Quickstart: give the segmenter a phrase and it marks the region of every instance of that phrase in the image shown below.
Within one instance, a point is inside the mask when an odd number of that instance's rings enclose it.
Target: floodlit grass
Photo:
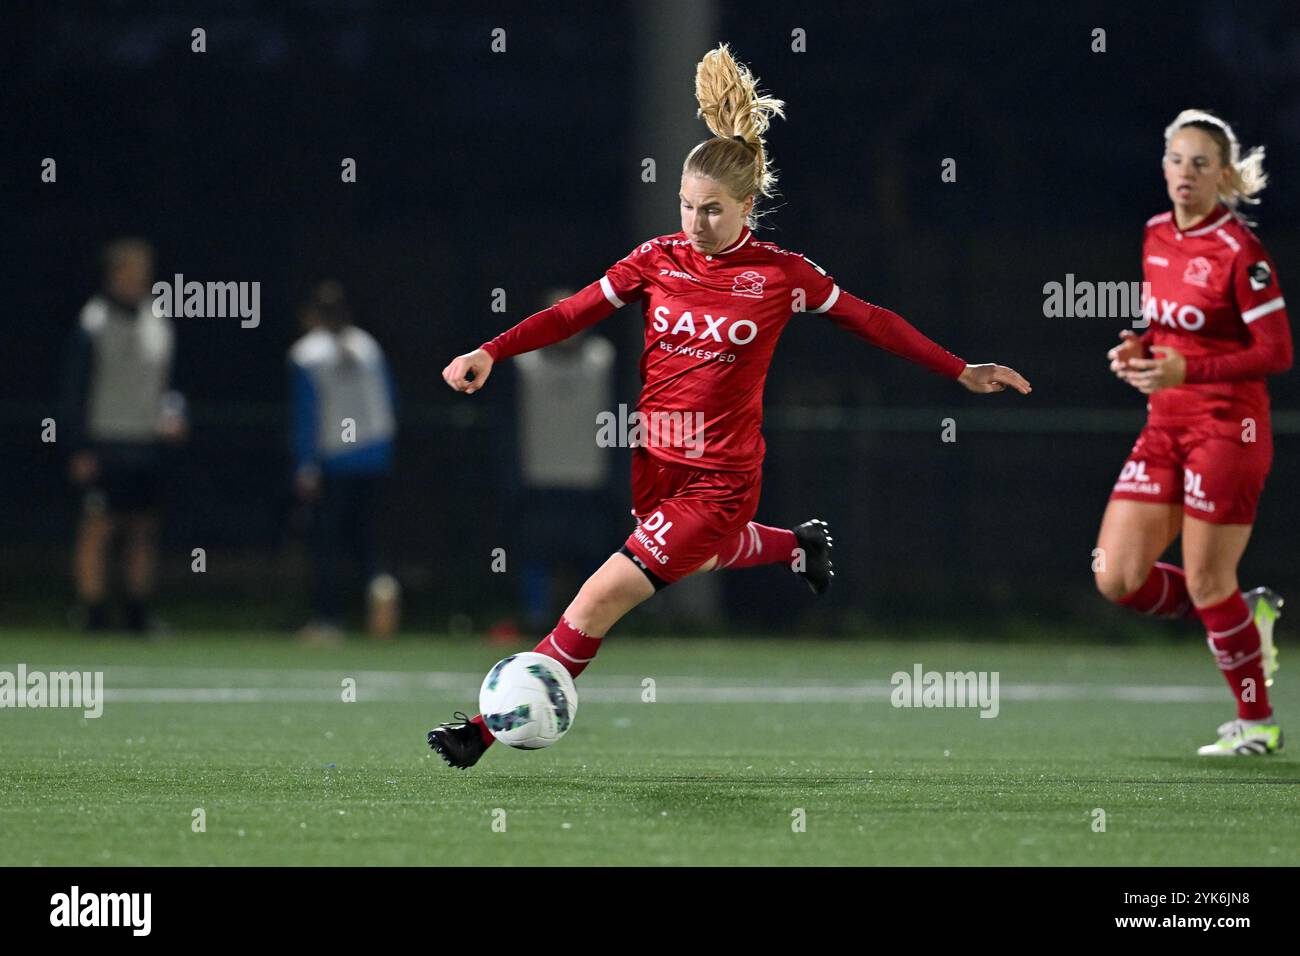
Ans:
[[[0,637],[0,670],[103,670],[109,696],[98,720],[69,709],[0,709],[0,865],[882,864],[1248,865],[1300,863],[1300,765],[1290,756],[1207,760],[1194,753],[1232,713],[1231,697],[1202,642],[1142,648],[909,641],[682,640],[615,637],[578,684],[580,706],[572,732],[551,750],[525,753],[495,746],[474,769],[454,772],[427,749],[424,733],[458,708],[472,713],[480,675],[513,648],[411,636],[389,647],[357,641],[337,650],[303,649],[281,639],[216,634],[180,635],[156,645],[118,637],[93,640],[57,632],[10,632]],[[902,709],[889,705],[890,677],[919,663],[927,670],[999,672],[999,716],[981,719],[978,709]],[[1294,677],[1284,668],[1273,698],[1282,719],[1300,712]],[[343,702],[344,678],[356,680],[356,702]],[[194,810],[202,808],[207,832],[193,832]],[[654,680],[654,702],[643,701],[645,679]],[[1105,812],[1105,832],[1094,832],[1095,810]]]

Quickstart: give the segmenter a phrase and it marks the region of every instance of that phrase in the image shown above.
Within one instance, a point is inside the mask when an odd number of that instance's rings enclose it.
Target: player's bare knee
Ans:
[[[1100,570],[1094,573],[1094,578],[1097,589],[1108,601],[1115,603],[1140,589],[1150,573],[1151,568],[1126,567],[1122,566],[1105,570]]]
[[[1234,577],[1215,572],[1189,568],[1186,572],[1186,582],[1188,593],[1194,605],[1204,607],[1220,603],[1237,590],[1238,586]]]
[[[1104,598],[1112,603],[1117,602],[1129,592],[1125,588],[1125,581],[1123,576],[1115,573],[1098,571],[1094,573],[1094,581],[1097,589]]]

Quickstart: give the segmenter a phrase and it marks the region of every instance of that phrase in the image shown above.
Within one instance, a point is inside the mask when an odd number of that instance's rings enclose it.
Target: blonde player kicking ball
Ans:
[[[1236,699],[1237,717],[1218,727],[1218,739],[1197,751],[1209,757],[1281,752],[1283,734],[1269,702],[1268,688],[1277,665],[1272,629],[1283,601],[1267,587],[1240,594],[1237,570],[1253,528],[1257,505],[1273,456],[1266,377],[1286,371],[1292,364],[1292,341],[1284,300],[1269,253],[1235,211],[1239,202],[1253,202],[1266,183],[1262,148],[1241,156],[1237,137],[1223,120],[1205,111],[1185,110],[1165,131],[1164,174],[1172,209],[1148,220],[1143,245],[1143,275],[1150,288],[1144,314],[1151,324],[1141,338],[1129,331],[1109,354],[1112,372],[1148,397],[1148,419],[1112,491],[1097,541],[1106,563],[1096,574],[1097,587],[1106,598],[1151,617],[1200,618],[1211,650]],[[1181,533],[1184,569],[1156,561]]]
[[[931,341],[895,313],[854,298],[805,257],[754,238],[756,199],[773,195],[774,180],[762,135],[784,104],[758,92],[755,79],[723,45],[705,55],[695,75],[699,112],[714,134],[687,154],[681,181],[681,231],[645,241],[579,293],[529,317],[473,352],[455,358],[442,373],[454,390],[472,394],[485,385],[496,361],[555,343],[603,319],[627,303],[640,300],[646,330],[638,411],[643,422],[672,422],[671,436],[650,427],[648,442],[632,451],[632,492],[637,526],[625,543],[589,579],[536,651],[555,658],[576,678],[594,658],[607,632],[622,616],[662,588],[694,573],[775,563],[789,563],[819,595],[832,583],[831,538],[827,524],[815,519],[788,530],[753,522],[759,498],[764,441],[760,431],[764,380],[780,334],[796,312],[816,313],[880,347],[957,381],[973,392],[1030,391],[1029,383],[1012,369],[997,365],[969,365]],[[428,732],[429,745],[454,767],[471,767],[494,739],[481,718],[459,718]]]

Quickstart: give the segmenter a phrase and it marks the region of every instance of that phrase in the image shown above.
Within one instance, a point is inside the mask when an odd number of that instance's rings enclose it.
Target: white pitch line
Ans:
[[[886,681],[869,681],[854,685],[757,683],[748,685],[708,686],[667,677],[656,680],[656,702],[666,704],[732,703],[741,704],[791,704],[887,702],[894,687]],[[114,687],[106,671],[105,702],[158,703],[258,703],[339,702],[342,697],[338,680],[312,687]],[[1136,703],[1208,703],[1222,700],[1222,690],[1218,687],[1084,684],[1024,684],[1001,684],[1000,698],[1011,701],[1097,700]],[[428,702],[428,690],[456,691],[472,697],[479,677],[472,674],[413,674],[406,672],[356,672],[355,677],[357,702]],[[635,703],[641,701],[641,678],[606,676],[600,685],[584,683],[579,693],[582,701],[597,703]],[[374,679],[382,673],[391,679]]]

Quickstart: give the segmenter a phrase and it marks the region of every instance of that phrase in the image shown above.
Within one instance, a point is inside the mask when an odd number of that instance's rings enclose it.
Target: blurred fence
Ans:
[[[193,441],[175,458],[161,572],[164,609],[179,623],[264,628],[301,623],[304,568],[292,529],[283,401],[295,303],[306,281],[332,274],[346,283],[361,322],[388,349],[403,398],[397,467],[381,520],[415,627],[485,626],[518,613],[518,584],[490,568],[492,547],[516,554],[512,395],[505,369],[473,400],[450,394],[437,375],[447,360],[537,309],[543,289],[586,284],[647,236],[629,224],[651,216],[657,234],[676,232],[677,140],[703,139],[689,81],[650,90],[660,121],[682,123],[661,140],[633,127],[644,6],[521,6],[508,14],[509,53],[489,49],[498,11],[454,13],[412,5],[404,16],[361,3],[206,9],[209,52],[193,55],[183,6],[73,4],[16,10],[0,103],[16,136],[11,217],[22,229],[1,266],[8,295],[0,399],[0,609],[6,620],[60,620],[71,599],[70,549],[76,510],[61,452],[39,442],[40,419],[56,413],[61,357],[75,314],[95,287],[95,250],[114,234],[140,232],[158,245],[160,276],[261,282],[264,320],[256,330],[217,320],[179,320],[177,382],[194,408]],[[1069,275],[1107,282],[1139,279],[1141,223],[1167,205],[1158,169],[1161,129],[1183,106],[1220,108],[1251,143],[1267,142],[1272,183],[1257,217],[1284,290],[1300,296],[1300,65],[1293,3],[1186,3],[1167,10],[1097,3],[1048,8],[1027,1],[1006,4],[828,5],[790,13],[787,4],[714,5],[715,40],[728,39],[790,111],[769,133],[783,193],[762,237],[811,256],[849,291],[898,311],[963,358],[1017,366],[1036,386],[1033,396],[972,396],[805,315],[792,323],[778,350],[766,393],[768,453],[760,521],[782,525],[820,514],[836,526],[838,583],[820,603],[775,567],[719,576],[731,630],[861,631],[875,620],[956,620],[970,634],[1011,617],[1073,619],[1106,630],[1115,618],[1092,592],[1089,556],[1108,491],[1141,423],[1141,398],[1109,376],[1102,357],[1123,321],[1043,318],[1043,286]],[[1299,373],[1273,381],[1277,454],[1242,578],[1296,592]],[[598,328],[620,348],[618,401],[633,402],[640,324],[630,308]],[[610,508],[626,520],[627,452],[610,450],[616,465]],[[627,628],[712,626],[645,610]],[[58,185],[38,181],[43,157],[59,158]],[[357,183],[339,182],[343,156],[358,159]],[[189,572],[191,548],[208,549],[208,571]],[[1109,31],[1105,55],[1089,49],[1099,22]],[[488,308],[496,288],[510,295],[506,314]],[[939,179],[946,157],[957,159],[956,183]],[[806,31],[807,53],[792,51],[792,27]],[[957,442],[940,441],[945,417],[956,420]],[[642,179],[645,158],[657,161],[657,180]],[[675,4],[658,5],[670,36]]]
[[[785,526],[815,515],[831,520],[837,539],[837,586],[817,602],[780,567],[720,574],[728,630],[831,633],[869,630],[871,622],[959,623],[974,636],[997,637],[1001,619],[1073,616],[1076,623],[1094,620],[1105,633],[1109,611],[1091,589],[1090,554],[1106,495],[1142,419],[1140,412],[1059,409],[1039,412],[943,407],[860,408],[791,406],[770,411],[766,429],[769,449],[758,521]],[[174,461],[161,566],[163,603],[177,623],[235,628],[275,628],[300,623],[306,575],[300,545],[293,531],[280,408],[248,405],[237,414],[197,412],[192,446]],[[408,623],[421,629],[485,628],[519,615],[518,568],[530,555],[519,547],[509,471],[510,416],[501,409],[426,407],[412,409],[402,426],[399,468],[391,480],[380,527],[394,567],[408,590]],[[75,503],[64,482],[61,457],[28,444],[2,448],[6,460],[28,462],[15,473],[28,492],[5,497],[6,542],[0,560],[9,620],[58,622],[71,599],[68,570]],[[1300,470],[1300,413],[1279,413],[1273,480],[1261,503],[1259,524],[1243,566],[1243,582],[1267,581],[1284,591],[1296,582],[1296,537],[1300,508],[1285,486]],[[619,515],[627,515],[626,452],[611,448],[618,476],[612,499]],[[642,625],[704,630],[718,622],[656,619],[652,613]],[[191,549],[206,550],[207,572],[190,572]],[[506,574],[492,572],[492,551],[499,546],[508,557]],[[956,420],[956,442],[941,441],[942,420]],[[606,542],[612,553],[622,535]]]

